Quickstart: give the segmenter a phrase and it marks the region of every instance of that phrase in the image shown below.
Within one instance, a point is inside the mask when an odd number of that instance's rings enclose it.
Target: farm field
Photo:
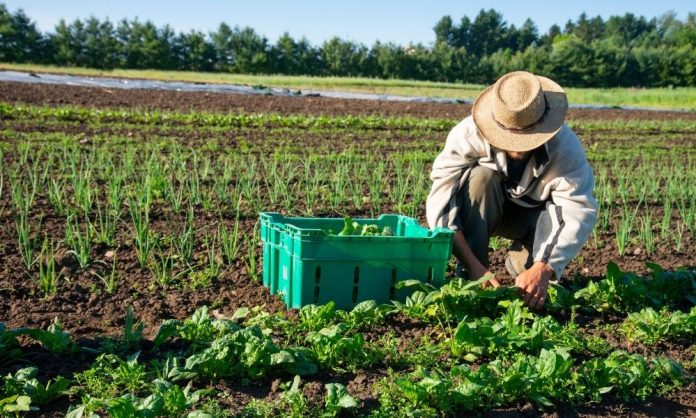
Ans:
[[[581,253],[567,268],[564,288],[554,288],[543,314],[528,311],[511,289],[491,290],[455,279],[453,264],[447,274],[452,280],[441,289],[412,285],[414,292],[407,302],[381,306],[365,303],[347,313],[328,305],[289,310],[261,284],[262,252],[257,223],[261,210],[296,216],[375,217],[382,213],[400,213],[423,221],[430,167],[452,126],[471,111],[463,104],[426,104],[151,91],[124,91],[0,82],[0,414],[36,416],[264,416],[592,416],[693,416],[696,406],[696,113],[571,109],[567,120],[582,140],[595,173],[600,220]],[[493,270],[511,284],[504,267],[506,241],[491,241]]]

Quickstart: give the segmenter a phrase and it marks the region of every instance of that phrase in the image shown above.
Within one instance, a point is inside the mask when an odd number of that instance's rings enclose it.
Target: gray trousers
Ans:
[[[522,250],[527,257],[511,257],[510,261],[515,265],[515,270],[519,273],[530,267],[533,263],[532,255],[538,253],[540,247],[550,235],[552,226],[550,215],[545,205],[537,208],[525,208],[514,203],[508,198],[502,177],[497,171],[481,166],[477,166],[472,169],[468,180],[457,196],[459,209],[458,219],[460,228],[473,253],[485,267],[489,266],[488,248],[490,237],[495,235],[514,240],[511,252]]]

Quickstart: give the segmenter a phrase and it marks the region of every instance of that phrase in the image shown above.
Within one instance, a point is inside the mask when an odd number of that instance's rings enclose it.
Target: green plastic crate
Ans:
[[[416,279],[438,286],[443,284],[447,264],[451,254],[452,231],[444,228],[438,228],[432,231],[419,225],[416,219],[399,215],[383,215],[375,219],[353,219],[361,225],[374,224],[382,229],[388,225],[394,236],[344,236],[330,235],[326,231],[337,233],[343,229],[344,222],[343,218],[314,218],[286,217],[277,213],[260,213],[261,237],[263,244],[263,282],[272,294],[280,294],[289,308],[298,308],[310,304],[323,304],[334,300],[338,309],[350,309],[363,300],[375,300],[379,303],[385,303],[391,300],[405,300],[408,290],[394,288],[397,282],[408,279]]]

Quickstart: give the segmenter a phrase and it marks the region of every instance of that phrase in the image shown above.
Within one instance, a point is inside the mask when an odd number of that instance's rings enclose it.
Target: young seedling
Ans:
[[[76,216],[70,215],[66,221],[65,240],[68,245],[72,248],[70,252],[75,255],[81,268],[83,269],[89,265],[90,259],[90,254],[92,245],[89,232],[89,221],[86,225],[83,232],[78,220],[76,220]]]
[[[117,257],[115,254],[112,261],[111,269],[109,273],[102,275],[94,271],[94,273],[101,281],[104,284],[106,292],[109,294],[113,294],[116,288],[117,284],[119,280],[119,276],[116,269],[116,263]]]
[[[215,237],[206,238],[205,243],[208,262],[207,273],[210,278],[218,278],[221,272],[221,268],[220,264],[217,259],[216,255],[215,246]]]
[[[178,180],[173,177],[168,177],[168,180],[165,185],[165,200],[169,203],[171,208],[174,213],[180,213],[183,205],[184,197],[184,188]]]
[[[174,258],[170,255],[160,255],[159,260],[155,259],[158,258],[153,255],[150,259],[150,269],[154,276],[157,283],[161,286],[165,287],[172,283],[176,277],[173,272],[174,268]]]
[[[47,296],[54,295],[57,291],[57,287],[60,275],[56,268],[55,250],[53,244],[44,239],[39,257],[39,287],[42,293]]]
[[[194,228],[194,207],[189,205],[186,218],[183,229],[175,238],[175,244],[179,257],[184,263],[189,264],[192,262],[195,244],[196,232]]]
[[[675,249],[678,253],[682,251],[685,232],[687,229],[683,220],[680,220],[676,225],[675,230],[673,235],[673,239],[675,244]]]
[[[122,342],[125,348],[131,350],[138,348],[143,337],[142,335],[144,328],[144,324],[135,318],[132,307],[130,304],[127,309],[124,326],[123,338]]]
[[[302,164],[303,170],[301,184],[305,194],[304,198],[305,208],[304,214],[308,215],[312,215],[320,193],[320,175],[316,172],[318,168],[316,163],[308,156],[307,156],[302,159]]]
[[[97,213],[95,218],[95,222],[91,222],[88,217],[89,230],[97,242],[112,247],[116,245],[116,229],[121,215],[121,211],[115,213],[108,211],[102,209],[102,205],[97,200]]]
[[[31,237],[31,231],[28,213],[20,211],[15,218],[16,231],[19,251],[27,271],[30,271],[36,260],[35,256],[35,252],[37,245],[37,240]],[[42,220],[41,218],[39,221],[39,229],[40,229]]]
[[[123,173],[117,172],[109,176],[107,184],[107,198],[108,210],[112,217],[116,219],[120,218],[122,211],[121,205],[123,200],[123,181],[124,183]]]
[[[623,256],[626,252],[627,248],[631,241],[636,215],[641,203],[640,201],[632,212],[626,204],[621,209],[621,217],[618,224],[615,238],[619,256]]]
[[[137,255],[141,268],[146,268],[151,254],[158,244],[158,240],[154,233],[150,230],[149,213],[149,207],[147,203],[143,204],[134,199],[129,199],[129,208],[133,225],[134,239]]]
[[[49,201],[53,206],[56,211],[59,215],[65,216],[67,215],[66,206],[65,186],[64,182],[56,179],[51,179],[48,189],[48,197]]]
[[[672,232],[671,226],[672,214],[673,210],[672,207],[672,203],[671,198],[667,197],[664,202],[663,207],[663,216],[660,225],[660,237],[662,241],[667,240],[670,236]]]
[[[258,246],[258,223],[256,223],[254,227],[251,235],[247,237],[246,241],[247,247],[247,258],[245,262],[250,279],[254,282],[258,283],[260,279],[257,262],[256,249]]]
[[[226,263],[231,264],[235,259],[241,246],[240,235],[239,236],[240,228],[239,216],[237,217],[232,228],[228,228],[220,221],[218,228],[216,239],[220,244],[223,255]]]

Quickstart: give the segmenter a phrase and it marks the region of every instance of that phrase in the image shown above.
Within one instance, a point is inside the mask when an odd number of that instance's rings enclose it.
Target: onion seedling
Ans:
[[[640,238],[643,243],[648,254],[652,254],[655,249],[655,241],[653,233],[652,215],[647,211],[641,219],[641,228],[639,231]]]
[[[54,295],[57,291],[57,286],[60,275],[56,268],[56,264],[55,253],[53,244],[48,242],[48,240],[44,240],[39,257],[39,287],[44,295]]]
[[[87,224],[83,231],[81,230],[79,222],[74,215],[69,215],[66,221],[65,238],[66,243],[71,247],[70,253],[74,254],[79,264],[82,269],[89,265],[91,248],[91,241],[89,231],[89,220],[87,220]]]

